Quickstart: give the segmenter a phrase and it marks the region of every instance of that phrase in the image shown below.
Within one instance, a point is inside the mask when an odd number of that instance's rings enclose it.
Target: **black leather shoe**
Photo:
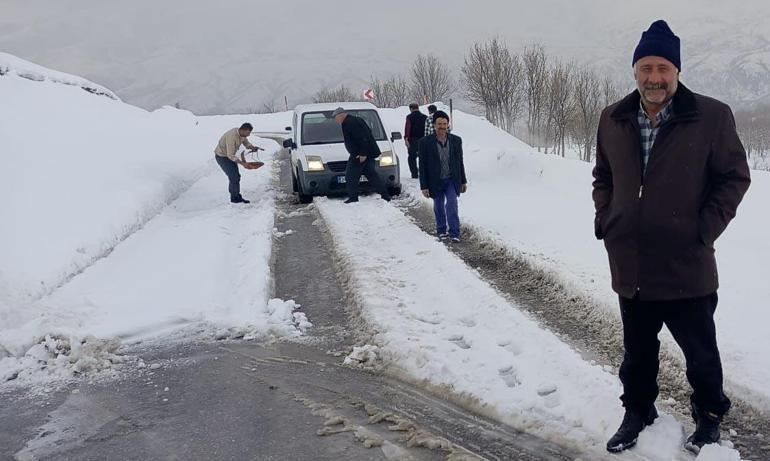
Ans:
[[[684,448],[694,453],[698,454],[703,446],[707,444],[716,443],[720,442],[720,426],[722,418],[714,413],[706,412],[699,412],[693,411],[692,415],[696,423],[696,429],[688,438]]]
[[[643,413],[627,409],[622,422],[618,430],[607,443],[607,451],[614,453],[620,452],[632,447],[636,444],[639,434],[646,426],[652,425],[658,414],[654,406],[647,412]]]
[[[250,201],[245,199],[241,196],[237,196],[239,197],[232,197],[230,201],[232,202],[230,203],[242,203],[246,204],[250,203]]]

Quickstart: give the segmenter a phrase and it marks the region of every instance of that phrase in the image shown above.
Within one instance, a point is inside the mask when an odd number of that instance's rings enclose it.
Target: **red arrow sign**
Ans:
[[[375,98],[374,93],[372,89],[367,89],[369,90],[364,91],[363,96],[364,99],[368,100],[372,100]]]

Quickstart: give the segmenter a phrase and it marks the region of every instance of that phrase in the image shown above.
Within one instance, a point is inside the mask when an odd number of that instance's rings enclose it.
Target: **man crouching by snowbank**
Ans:
[[[215,149],[215,159],[228,178],[229,182],[230,203],[251,203],[240,195],[240,176],[238,165],[245,163],[237,158],[236,154],[241,145],[247,148],[251,152],[255,152],[258,148],[252,145],[247,139],[254,127],[248,123],[243,123],[240,128],[236,127],[229,130],[221,136]]]

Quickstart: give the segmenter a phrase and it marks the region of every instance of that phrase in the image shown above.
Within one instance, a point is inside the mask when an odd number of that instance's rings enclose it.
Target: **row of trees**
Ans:
[[[375,98],[373,102],[379,107],[397,107],[416,101],[425,103],[444,100],[455,91],[453,80],[449,68],[433,55],[418,55],[414,61],[407,77],[401,76],[392,76],[384,80],[372,75],[368,85],[373,91]],[[353,94],[346,85],[342,85],[332,89],[326,88],[319,91],[313,96],[313,101],[317,103],[325,102],[348,101],[360,100],[360,96]]]
[[[418,55],[406,76],[392,76],[384,80],[373,76],[369,83],[375,95],[374,103],[380,107],[399,107],[415,101],[423,103],[445,100],[456,92],[481,109],[488,120],[500,128],[517,135],[530,144],[545,152],[564,156],[569,148],[578,149],[580,158],[587,162],[593,162],[596,137],[601,110],[619,99],[633,87],[632,81],[621,84],[589,67],[584,67],[549,56],[542,45],[536,44],[527,47],[520,53],[514,53],[501,39],[493,38],[484,42],[476,42],[469,49],[460,70],[459,78],[455,81],[449,68],[433,55]],[[754,168],[770,169],[770,105],[755,110],[736,112],[736,120],[740,134]],[[313,99],[316,103],[360,99],[343,85],[335,89],[319,91]]]
[[[531,144],[550,152],[564,156],[569,146],[579,146],[581,160],[592,161],[600,113],[603,107],[617,100],[622,93],[618,84],[608,77],[601,78],[593,69],[579,67],[573,63],[566,63],[548,56],[543,46],[535,45],[528,47],[520,54],[513,53],[505,43],[495,38],[483,43],[475,43],[466,56],[461,71],[462,89],[466,98],[484,110],[488,121],[509,132],[515,133],[517,123],[525,118],[526,132],[524,138]]]
[[[752,168],[770,171],[770,105],[764,105],[751,110],[744,110],[736,111],[735,117],[739,135],[743,143],[747,153],[750,165]]]
[[[520,54],[513,53],[502,40],[494,38],[485,42],[475,42],[468,52],[456,83],[449,68],[433,55],[417,56],[407,76],[392,76],[385,81],[372,76],[370,83],[376,98],[374,103],[380,107],[397,107],[416,101],[424,103],[445,100],[456,92],[483,110],[488,121],[514,135],[519,125],[524,124],[527,131],[522,136],[526,141],[544,151],[564,155],[569,146],[579,146],[582,160],[592,161],[600,110],[621,96],[620,88],[610,78],[601,78],[592,70],[579,68],[573,63],[564,63],[548,56],[541,45],[530,46]],[[313,99],[317,102],[339,100],[334,91],[323,90]]]

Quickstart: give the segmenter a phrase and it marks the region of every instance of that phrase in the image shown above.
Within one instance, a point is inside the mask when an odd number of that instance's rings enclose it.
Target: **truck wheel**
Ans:
[[[400,186],[392,187],[388,188],[388,191],[391,196],[396,196],[400,195],[402,191],[402,187],[399,185]]]

